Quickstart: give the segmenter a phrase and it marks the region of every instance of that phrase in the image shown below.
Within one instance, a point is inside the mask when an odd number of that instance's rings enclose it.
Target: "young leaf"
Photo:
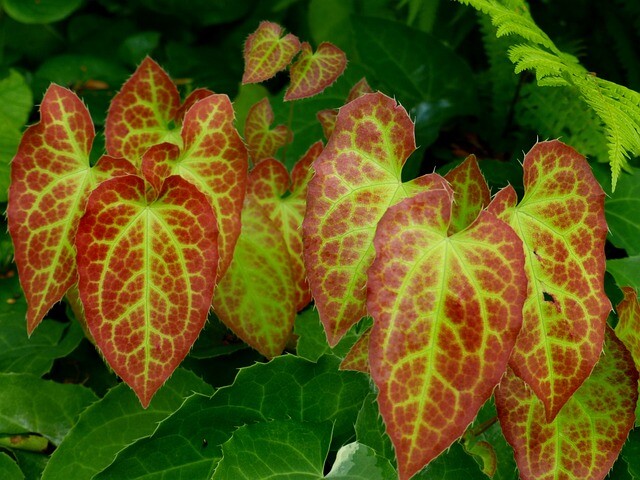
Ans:
[[[284,96],[284,101],[296,100],[313,96],[319,94],[332,84],[345,70],[347,63],[346,54],[332,43],[324,42],[319,45],[315,53],[306,41],[301,46],[301,53],[299,57],[290,69],[291,83]]]
[[[475,155],[470,155],[465,161],[447,173],[444,177],[450,184],[454,192],[454,203],[452,208],[450,229],[448,233],[452,234],[462,230],[468,226],[475,220],[482,209],[490,203],[491,197],[488,185],[482,173],[479,168]]]
[[[176,86],[164,70],[155,62],[147,56],[119,92],[114,96],[109,109],[105,125],[106,150],[110,156],[126,158],[136,165],[140,165],[142,154],[152,145],[166,141],[176,143],[175,134],[172,134],[170,126],[180,106],[180,97]]]
[[[98,346],[113,369],[136,393],[145,408],[155,393],[186,355],[205,323],[212,298],[218,259],[216,218],[206,198],[191,184],[177,176],[168,177],[156,201],[148,201],[144,179],[131,175],[105,181],[90,196],[85,214],[80,222],[76,239],[80,297],[84,306],[87,324]]]
[[[606,320],[611,307],[604,290],[604,275],[605,263],[604,246],[607,230],[604,215],[604,193],[594,177],[586,160],[574,150],[558,141],[537,143],[527,154],[523,163],[525,194],[519,205],[515,206],[516,192],[509,186],[498,193],[489,208],[510,224],[523,241],[526,261],[525,268],[529,284],[525,305],[522,331],[518,338],[510,363],[516,375],[525,380],[544,404],[550,421],[589,374],[600,355]]]
[[[233,260],[229,268],[218,284],[213,302],[214,309],[218,317],[240,338],[269,359],[282,353],[292,332],[296,311],[296,291],[289,253],[281,231],[277,227],[261,209],[248,208],[243,212],[242,230],[237,243]]]
[[[501,425],[508,442],[514,447],[516,461],[522,480],[565,478],[603,479],[610,469],[618,455],[633,425],[634,411],[638,397],[637,382],[639,377],[630,354],[608,327],[604,350],[592,373],[568,401],[553,420],[547,421],[546,408],[530,388],[509,368],[496,392],[496,404]]]
[[[291,130],[285,125],[279,125],[272,129],[270,127],[274,119],[274,114],[270,104],[268,98],[264,98],[250,108],[246,118],[245,129],[245,139],[247,143],[251,157],[255,164],[266,158],[274,155],[276,151],[290,141],[292,134]]]
[[[380,411],[396,451],[401,479],[408,479],[460,437],[498,383],[505,369],[522,322],[522,307],[527,292],[521,241],[510,227],[491,213],[482,212],[476,221],[465,230],[449,236],[453,197],[446,191],[436,190],[418,194],[402,201],[389,209],[379,222],[374,241],[377,256],[369,270],[367,307],[374,320],[369,347],[371,375],[379,389]]]
[[[187,112],[194,104],[203,99],[213,94],[211,90],[204,88],[197,88],[191,92],[177,111],[175,115],[175,120],[177,124],[182,124],[185,116]]]
[[[262,82],[272,77],[278,72],[287,67],[300,48],[300,42],[294,34],[288,34],[283,37],[283,28],[274,23],[263,21],[255,32],[248,36],[244,46],[244,53],[245,69],[242,80],[242,84]]]
[[[306,214],[303,223],[304,257],[311,289],[330,345],[334,346],[351,326],[366,314],[366,272],[374,258],[373,239],[377,223],[389,206],[394,204],[413,193],[430,187],[447,189],[446,181],[437,175],[427,175],[405,184],[401,183],[401,169],[407,157],[416,149],[412,122],[405,110],[392,99],[379,92],[362,96],[340,109],[335,130],[323,152],[313,164],[315,174],[309,183]]]
[[[637,369],[640,371],[640,303],[636,292],[633,288],[623,287],[622,290],[624,295],[624,299],[617,307],[617,311],[619,320],[615,330],[616,335],[624,344],[631,354]],[[640,403],[636,409],[636,425],[640,425]]]
[[[102,160],[91,170],[89,163],[89,155],[95,134],[90,115],[83,103],[73,92],[56,85],[50,85],[41,103],[41,121],[26,130],[11,166],[11,182],[7,212],[9,229],[15,247],[15,258],[21,283],[28,303],[27,320],[27,332],[32,333],[53,304],[60,300],[77,279],[73,240],[90,191],[101,176]]]

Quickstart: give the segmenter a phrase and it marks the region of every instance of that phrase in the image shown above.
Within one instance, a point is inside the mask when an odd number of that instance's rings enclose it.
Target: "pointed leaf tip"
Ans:
[[[299,57],[290,69],[291,83],[284,96],[284,101],[296,100],[313,96],[320,93],[335,82],[345,70],[347,63],[346,54],[332,43],[324,42],[319,45],[315,53],[306,41],[301,46],[301,53]]]
[[[253,161],[255,163],[274,155],[276,151],[291,141],[293,135],[290,129],[284,125],[279,125],[271,129],[270,127],[274,120],[274,114],[269,99],[265,97],[250,108],[245,123],[245,139],[248,145],[250,154]]]

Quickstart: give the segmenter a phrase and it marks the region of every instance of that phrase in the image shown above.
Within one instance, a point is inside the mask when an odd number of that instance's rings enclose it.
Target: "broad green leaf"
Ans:
[[[636,429],[632,430],[623,448],[621,455],[628,465],[628,469],[629,473],[634,480],[640,479],[640,429]]]
[[[342,372],[338,370],[339,359],[329,356],[320,358],[316,364],[295,356],[280,356],[265,364],[259,364],[240,370],[233,385],[219,389],[212,397],[194,396],[186,400],[181,408],[161,423],[155,433],[149,438],[140,440],[121,452],[110,467],[97,476],[96,480],[116,479],[122,480],[139,479],[151,480],[164,479],[168,469],[175,478],[209,478],[222,455],[220,446],[230,438],[237,427],[248,424],[273,420],[289,420],[314,423],[333,422],[333,442],[336,448],[353,437],[353,420],[370,390],[368,381],[364,375],[353,372]]]
[[[92,192],[85,213],[80,222],[75,244],[78,254],[79,291],[89,329],[97,344],[110,366],[136,393],[146,407],[155,393],[187,354],[204,325],[212,299],[218,259],[216,217],[205,196],[183,178],[169,176],[156,200],[147,200],[145,180],[133,174],[105,181]]]
[[[476,159],[474,155],[470,155],[465,161],[455,168],[449,171],[444,177],[450,184],[453,190],[455,202],[452,207],[450,228],[449,233],[452,234],[465,229],[468,226],[476,219],[481,210],[489,204],[491,199],[489,188],[479,167]]]
[[[27,129],[22,139],[18,152],[11,165],[11,184],[9,192],[10,199],[7,210],[9,229],[15,248],[15,257],[21,283],[28,303],[27,320],[27,331],[31,334],[53,304],[60,300],[68,289],[76,282],[75,252],[73,242],[79,220],[84,210],[89,193],[95,184],[96,178],[89,164],[89,154],[95,134],[89,113],[79,98],[73,92],[52,84],[47,91],[40,106],[41,121]],[[95,170],[101,168],[100,161]]]
[[[390,439],[386,432],[386,428],[380,415],[377,400],[377,395],[372,393],[367,396],[364,401],[362,407],[358,413],[355,424],[356,440],[361,444],[369,446],[380,456],[386,459],[395,466],[396,460],[394,449]]]
[[[637,213],[640,209],[640,168],[629,167],[629,173],[621,173],[618,179],[615,192],[610,193],[609,187],[610,183],[608,179],[602,182],[609,195],[605,201],[605,210],[607,223],[610,231],[609,238],[612,243],[619,248],[624,248],[629,256],[640,255],[640,224],[637,220]],[[599,179],[604,180],[599,174]]]
[[[245,67],[242,79],[242,84],[262,82],[272,77],[277,73],[287,67],[300,48],[300,43],[297,37],[290,33],[283,36],[283,28],[272,22],[262,21],[256,31],[247,38],[244,47],[244,55]]]
[[[637,369],[640,371],[640,302],[638,299],[638,291],[629,287],[622,287],[624,298],[616,308],[618,315],[618,323],[615,329],[615,334],[624,344],[631,354]],[[636,425],[640,427],[640,403],[636,408]]]
[[[482,473],[481,469],[473,458],[465,452],[462,446],[456,442],[445,452],[444,452],[422,470],[413,477],[412,480],[458,480],[462,479],[469,480],[485,480],[489,477]]]
[[[179,144],[179,135],[170,127],[180,106],[180,98],[177,88],[164,70],[147,56],[117,94],[113,98],[109,108],[105,125],[106,149],[108,154],[115,157],[124,157],[139,167],[144,152],[152,145],[163,142],[167,142]]]
[[[265,97],[250,108],[247,115],[244,129],[245,135],[245,141],[247,142],[250,155],[254,163],[258,163],[262,160],[273,156],[281,147],[290,142],[292,134],[289,128],[285,125],[281,125],[271,128],[274,118],[273,111],[268,99]]]
[[[52,23],[64,19],[81,6],[83,0],[41,0],[35,1],[13,0],[2,0],[2,5],[7,14],[14,19],[20,22],[29,24],[38,23]]]
[[[233,259],[228,269],[217,285],[213,305],[216,314],[238,337],[268,358],[272,358],[282,353],[292,332],[296,309],[296,292],[290,256],[282,233],[261,209],[249,208],[244,210],[242,217],[242,230],[237,242]]]
[[[638,291],[640,291],[640,255],[619,259],[607,260],[606,267],[608,272],[612,274],[615,279],[618,286],[621,287],[628,286],[632,287]]]
[[[4,480],[24,480],[25,476],[19,467],[13,459],[7,454],[1,451],[0,452],[0,477]]]
[[[497,194],[489,208],[510,224],[523,241],[526,273],[529,285],[523,313],[523,326],[512,355],[510,365],[516,375],[523,379],[544,403],[550,421],[589,374],[600,355],[606,321],[611,305],[604,291],[604,275],[605,263],[604,246],[607,230],[604,214],[604,192],[596,181],[586,160],[574,150],[558,141],[538,142],[526,155],[523,163],[525,195],[517,207],[514,189],[507,187]]]
[[[265,479],[270,478],[286,480],[308,479],[313,480],[323,478],[324,460],[328,451],[331,438],[331,424],[327,422],[322,424],[302,423],[292,420],[276,420],[268,422],[246,425],[237,429],[229,440],[222,447],[222,457],[211,480],[225,480],[229,479],[246,480]]]
[[[55,480],[63,478],[70,480],[90,479],[110,464],[118,452],[136,440],[152,434],[158,423],[177,410],[188,396],[195,392],[210,394],[214,391],[193,373],[182,369],[178,369],[154,398],[146,409],[142,408],[132,391],[123,384],[113,388],[105,396],[85,410],[50,458],[42,477],[43,480]]]
[[[33,105],[33,100],[31,91],[24,77],[19,73],[14,70],[9,70],[9,76],[0,80],[0,123],[3,133],[8,130],[12,130],[21,129],[27,121],[28,117]]]
[[[324,478],[338,480],[386,480],[396,477],[396,471],[388,460],[380,456],[371,448],[365,445],[355,442],[343,446],[338,450],[335,460],[329,473]]]
[[[340,109],[335,130],[323,152],[313,164],[315,174],[309,184],[306,215],[303,224],[304,253],[310,287],[330,344],[335,345],[348,329],[366,314],[366,272],[374,257],[373,241],[376,225],[388,207],[415,192],[432,188],[447,189],[446,183],[439,175],[426,175],[403,185],[400,172],[406,159],[416,149],[412,122],[405,110],[392,99],[380,93],[363,95]]]
[[[345,53],[333,44],[326,42],[321,43],[314,53],[309,43],[305,42],[301,44],[301,52],[297,60],[292,64],[290,69],[291,83],[284,96],[284,101],[297,100],[319,94],[336,81],[346,68],[347,60]]]
[[[485,210],[468,229],[449,236],[452,208],[452,196],[444,190],[433,190],[405,199],[389,209],[379,222],[374,241],[377,256],[368,272],[368,290],[367,307],[374,320],[369,347],[370,373],[379,389],[380,412],[396,450],[400,479],[408,479],[460,437],[489,397],[505,370],[522,323],[522,308],[526,295],[526,282],[521,241],[507,224]]]
[[[25,476],[25,480],[41,480],[42,473],[50,456],[44,454],[25,451],[14,451],[13,453],[17,460],[18,464]]]
[[[637,388],[638,375],[631,356],[624,346],[607,326],[604,351],[590,375],[553,419],[549,422],[546,408],[531,389],[509,368],[496,392],[496,404],[503,431],[509,443],[513,446],[517,465],[523,480],[534,480],[565,478],[604,478],[616,459],[633,425],[634,411],[638,397]]]
[[[38,433],[50,440],[55,445],[59,445],[66,434],[75,423],[78,417],[83,410],[97,399],[91,390],[80,385],[56,383],[48,380],[43,380],[33,375],[27,374],[5,374],[0,374],[0,410],[2,414],[0,418],[0,434],[11,434]]]
[[[169,175],[179,175],[193,184],[205,195],[212,207],[216,216],[219,235],[219,255],[218,276],[222,278],[232,260],[234,249],[241,227],[241,213],[246,187],[248,164],[248,152],[233,123],[234,116],[232,104],[226,95],[211,94],[196,102],[185,114],[180,134],[181,147],[174,147],[169,151],[166,143],[154,145],[145,152],[142,162],[142,169],[147,178],[152,174],[156,176],[158,185]]]

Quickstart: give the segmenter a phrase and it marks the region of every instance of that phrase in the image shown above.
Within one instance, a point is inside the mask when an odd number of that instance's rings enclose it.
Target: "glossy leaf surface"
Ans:
[[[272,157],[276,152],[280,148],[290,141],[292,134],[289,128],[285,125],[279,125],[270,129],[274,119],[274,114],[268,98],[264,98],[250,108],[246,118],[245,129],[245,141],[247,142],[252,160],[255,164],[268,157]]]
[[[427,175],[406,184],[401,183],[401,170],[406,159],[415,149],[413,125],[406,111],[392,99],[379,93],[362,96],[342,108],[339,113],[335,130],[323,152],[313,164],[315,174],[309,184],[306,215],[303,224],[304,254],[310,286],[330,344],[335,345],[348,329],[366,314],[366,272],[374,258],[373,239],[377,223],[389,206],[417,191],[425,190],[430,186],[442,189],[448,188],[441,176]]]
[[[498,383],[505,369],[522,322],[522,307],[526,293],[526,282],[521,242],[510,227],[491,213],[483,212],[468,229],[448,237],[452,208],[452,197],[443,190],[425,192],[404,200],[389,209],[381,219],[374,239],[376,257],[368,273],[368,308],[374,320],[369,349],[371,375],[380,391],[378,399],[381,414],[397,453],[400,479],[408,479],[460,437]]]
[[[498,193],[489,208],[510,224],[523,241],[526,261],[525,265],[529,286],[523,313],[523,327],[512,356],[510,364],[516,374],[528,383],[544,404],[550,421],[589,374],[600,355],[606,319],[611,308],[610,303],[604,292],[604,271],[605,267],[604,244],[607,231],[603,210],[604,193],[595,179],[586,160],[571,148],[558,141],[537,143],[524,158],[525,196],[519,204],[515,206],[516,194],[510,186]]]
[[[637,369],[640,371],[640,304],[637,293],[633,288],[623,287],[622,289],[624,296],[623,301],[617,306],[618,320],[615,330],[615,334],[624,344],[631,354]],[[640,425],[640,403],[636,409],[636,425]]]
[[[529,387],[509,369],[496,392],[496,404],[503,431],[510,444],[514,447],[516,462],[523,480],[541,480],[563,478],[602,479],[614,463],[633,424],[634,412],[638,396],[637,389],[638,374],[629,353],[608,327],[604,351],[590,376],[568,401],[552,421],[547,421],[546,408]]]
[[[290,68],[291,84],[284,96],[284,101],[296,100],[313,96],[320,93],[333,83],[343,73],[347,63],[346,54],[332,43],[322,42],[314,53],[309,43],[305,42],[301,46],[301,54]]]
[[[130,175],[106,181],[93,191],[78,229],[76,244],[78,255],[79,289],[88,326],[101,351],[116,373],[133,388],[144,406],[148,405],[152,397],[186,355],[205,323],[212,298],[218,258],[216,218],[206,198],[191,184],[175,175],[166,180],[158,198],[153,201],[147,201],[145,183],[142,178]]]
[[[283,28],[272,22],[262,21],[257,30],[247,37],[244,47],[245,68],[242,80],[242,84],[261,82],[273,77],[276,73],[286,68],[300,49],[300,43],[297,37],[292,34],[283,35]]]

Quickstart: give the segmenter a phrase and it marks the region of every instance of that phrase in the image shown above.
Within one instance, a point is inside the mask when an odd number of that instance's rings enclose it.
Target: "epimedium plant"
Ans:
[[[322,357],[315,366],[285,357],[271,361],[289,380],[279,380],[296,399],[319,376],[326,390],[350,383],[359,395],[341,393],[335,412],[305,412],[293,419],[286,402],[266,408],[259,399],[240,400],[260,368],[243,370],[232,387],[210,396],[193,396],[147,441],[149,450],[183,423],[179,410],[197,412],[192,421],[222,422],[212,458],[199,452],[203,475],[214,478],[255,477],[241,459],[256,438],[277,450],[264,469],[284,468],[279,459],[295,455],[295,445],[311,444],[314,473],[323,478],[322,463],[331,442],[342,444],[328,478],[393,478],[395,462],[399,479],[418,478],[467,428],[493,393],[502,431],[513,448],[522,478],[553,478],[562,472],[573,477],[604,478],[633,426],[638,394],[638,374],[628,347],[637,356],[638,297],[626,290],[616,334],[606,324],[611,305],[604,291],[604,193],[583,156],[557,140],[537,143],[523,159],[525,195],[519,200],[511,186],[492,196],[473,156],[446,175],[428,174],[403,183],[402,166],[416,147],[412,119],[396,101],[359,81],[340,110],[317,112],[329,143],[315,142],[290,172],[271,156],[292,138],[286,126],[271,127],[274,117],[268,100],[262,100],[249,110],[243,139],[234,128],[234,109],[228,97],[199,88],[182,101],[171,78],[153,61],[146,58],[112,101],[105,125],[106,153],[92,167],[89,160],[94,133],[90,115],[79,98],[69,90],[52,84],[41,103],[41,121],[26,131],[12,165],[8,217],[19,275],[28,302],[27,330],[33,332],[51,306],[76,288],[86,329],[110,366],[136,393],[145,408],[187,354],[203,327],[210,307],[237,336],[268,358],[278,357],[292,340],[293,319],[313,298],[331,348],[355,330],[359,336],[341,367],[368,372],[376,386],[376,403],[394,449],[387,457],[366,443],[346,445],[350,423],[339,413],[362,401],[368,389],[362,373],[328,374]],[[286,101],[312,96],[330,85],[345,70],[346,58],[337,47],[323,42],[316,51],[274,23],[264,22],[246,41],[244,83],[265,81],[291,64]],[[127,465],[125,449],[122,463],[96,477],[111,478]],[[491,473],[492,449],[480,453],[486,472]],[[230,420],[224,405],[241,405]],[[283,436],[291,448],[276,447],[274,440]],[[373,317],[371,327],[358,323],[366,315]]]

